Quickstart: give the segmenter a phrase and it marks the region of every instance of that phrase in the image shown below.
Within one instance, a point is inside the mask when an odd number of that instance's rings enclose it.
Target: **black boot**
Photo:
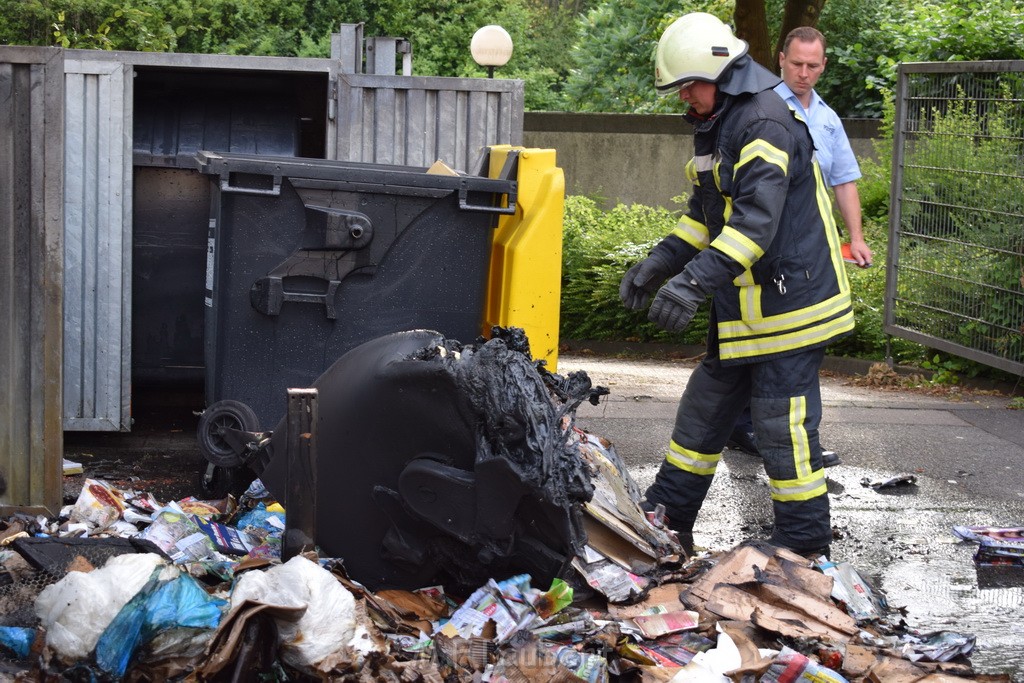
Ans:
[[[756,442],[756,434],[752,431],[746,431],[738,428],[733,431],[726,444],[729,448],[742,451],[751,455],[760,457]]]

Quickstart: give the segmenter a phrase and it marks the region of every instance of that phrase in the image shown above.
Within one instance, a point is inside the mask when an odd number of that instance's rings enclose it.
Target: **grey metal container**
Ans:
[[[210,461],[221,465],[231,449],[218,441],[217,428],[227,419],[247,431],[272,428],[285,411],[287,388],[310,386],[321,373],[349,349],[390,332],[434,328],[450,338],[473,342],[481,333],[493,230],[498,214],[514,211],[517,185],[507,174],[501,180],[472,175],[427,174],[425,168],[307,159],[200,153],[197,166],[213,180],[207,274],[205,350],[207,410],[200,425],[200,444]]]

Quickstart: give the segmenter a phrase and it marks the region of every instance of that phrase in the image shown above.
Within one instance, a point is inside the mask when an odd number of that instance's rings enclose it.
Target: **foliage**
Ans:
[[[367,14],[362,0],[154,0],[0,0],[0,42],[36,45],[56,44],[64,47],[133,50],[292,56],[329,55],[330,34],[341,21],[360,21]]]
[[[940,107],[909,112],[911,125],[918,133],[905,154],[901,224],[901,272],[897,282],[898,314],[907,318],[907,325],[924,333],[1007,358],[1024,358],[1024,341],[1019,318],[1020,302],[1024,296],[1024,234],[1019,226],[1024,215],[1024,183],[1021,179],[1024,130],[1017,99],[1003,86],[1001,99],[970,97],[960,88]]]
[[[875,55],[884,53],[887,48],[881,37],[869,31],[880,19],[892,11],[892,1],[868,2],[861,0],[826,0],[817,28],[825,35],[828,44],[827,55],[828,60],[825,73],[816,85],[816,90],[829,105],[843,117],[877,117],[881,113],[882,95],[878,90],[867,92],[867,71],[873,65]],[[877,37],[880,41],[875,45],[868,42],[871,37]]]
[[[596,201],[587,197],[571,196],[566,199],[563,229],[563,276],[561,302],[561,335],[565,338],[646,341],[674,341],[690,344],[702,344],[707,332],[707,309],[703,306],[688,329],[682,334],[668,334],[646,319],[647,311],[628,311],[622,304],[618,292],[620,280],[628,268],[646,256],[651,247],[671,231],[677,222],[677,215],[665,209],[640,205],[626,206],[621,204],[608,211],[600,209]]]
[[[945,0],[885,0],[875,3],[855,3],[851,1],[845,20],[858,27],[851,38],[834,39],[828,79],[837,85],[823,84],[822,94],[841,115],[876,116],[881,112],[884,91],[894,88],[899,62],[1024,59],[1024,0],[1007,0],[952,2]],[[822,25],[824,32],[830,25],[825,21],[831,2],[826,4]]]
[[[580,19],[577,37],[571,53],[575,67],[569,76],[565,86],[568,107],[571,111],[644,113],[672,111],[678,106],[675,98],[656,96],[653,82],[653,60],[658,38],[672,20],[690,11],[707,11],[727,21],[732,17],[732,0],[603,0]]]

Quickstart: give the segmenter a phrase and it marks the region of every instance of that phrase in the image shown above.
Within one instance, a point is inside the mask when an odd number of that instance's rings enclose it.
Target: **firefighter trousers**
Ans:
[[[679,403],[670,446],[655,480],[646,493],[647,507],[663,503],[671,527],[682,532],[691,531],[711,484],[717,466],[736,419],[749,399],[757,443],[768,478],[775,521],[771,542],[803,554],[826,549],[832,538],[829,504],[818,436],[821,413],[819,371],[825,350],[817,349],[749,364],[724,366],[711,352],[692,373]]]

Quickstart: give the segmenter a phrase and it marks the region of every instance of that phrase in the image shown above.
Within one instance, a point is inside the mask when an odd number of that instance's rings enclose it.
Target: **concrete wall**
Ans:
[[[523,139],[525,147],[552,148],[557,151],[557,164],[564,170],[567,194],[603,198],[605,206],[610,207],[618,203],[639,204],[679,208],[671,202],[673,197],[689,193],[690,188],[683,178],[683,166],[693,156],[692,127],[677,115],[581,114],[546,112],[529,112],[525,114]],[[859,119],[843,121],[855,153],[860,158],[875,156],[872,141],[878,134],[877,120]]]

